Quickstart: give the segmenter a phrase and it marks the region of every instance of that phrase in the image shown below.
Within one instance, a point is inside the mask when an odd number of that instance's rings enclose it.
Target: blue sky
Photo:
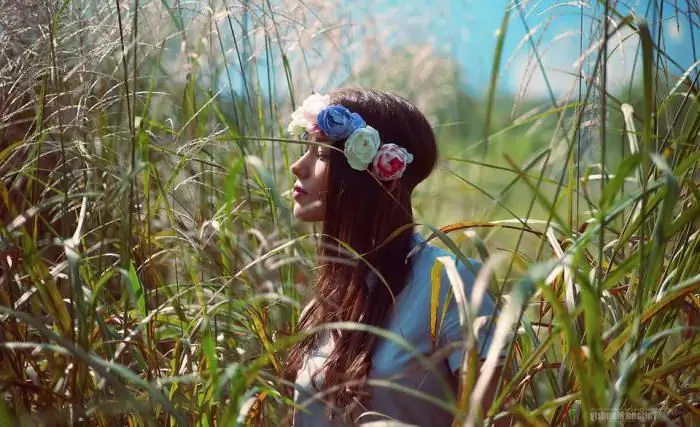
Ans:
[[[488,87],[499,27],[509,0],[445,0],[433,2],[389,0],[375,3],[375,10],[366,10],[361,13],[381,13],[394,7],[399,12],[389,18],[400,32],[400,21],[416,16],[424,16],[430,22],[427,28],[429,33],[417,36],[428,40],[439,50],[450,53],[464,67],[466,83],[477,92]],[[577,69],[577,62],[581,56],[580,40],[583,10],[584,53],[589,45],[591,36],[599,37],[592,32],[592,16],[602,17],[604,7],[593,1],[541,1],[528,1],[525,7],[526,21],[534,40],[538,41],[544,65],[556,93],[561,94],[576,83],[572,75]],[[527,32],[519,13],[513,10],[507,30],[499,88],[513,92],[518,91],[520,83],[529,71],[531,75],[528,94],[532,96],[545,96],[547,91],[542,74],[532,61],[528,66],[528,58],[532,51],[530,41],[522,42]],[[688,8],[687,1],[680,0],[663,5],[664,20],[663,29],[667,52],[686,69],[695,61],[687,17],[681,15],[678,21],[674,18],[676,3],[681,10]],[[620,32],[615,42],[620,47],[611,59],[609,70],[611,86],[625,86],[632,77],[633,61],[638,45],[638,38],[627,30]],[[621,8],[624,14],[634,13],[641,16],[645,15],[648,1],[630,0],[631,9]],[[697,31],[694,35],[696,49],[700,49]],[[679,69],[672,69],[673,73],[680,74]],[[639,78],[639,72],[634,72],[634,78]]]
[[[497,41],[497,33],[510,0],[375,0],[345,2],[341,0],[308,0],[301,4],[298,0],[281,1],[279,6],[282,13],[292,17],[303,11],[305,28],[301,33],[290,32],[284,35],[287,54],[291,58],[294,78],[312,87],[302,87],[300,91],[325,90],[344,81],[346,71],[351,68],[363,70],[360,58],[367,58],[365,65],[376,66],[377,61],[387,59],[372,53],[380,46],[432,46],[438,51],[455,59],[461,67],[464,82],[475,94],[484,94],[488,88]],[[532,55],[532,39],[537,45],[549,83],[558,97],[576,91],[579,70],[588,71],[598,50],[588,48],[600,38],[600,21],[604,7],[594,0],[522,0],[525,24],[517,9],[511,12],[506,34],[498,85],[499,89],[531,98],[548,97],[548,91],[544,76]],[[663,4],[663,41],[667,52],[683,69],[668,67],[677,77],[700,57],[700,37],[698,30],[693,34],[684,13],[676,20],[676,8],[688,10],[688,0],[666,0]],[[639,66],[633,66],[639,43],[637,36],[625,27],[613,37],[611,48],[616,48],[609,61],[608,86],[612,90],[629,86],[630,79],[640,79]],[[322,82],[329,52],[343,58],[334,79]],[[631,8],[620,6],[620,13],[646,16],[648,1],[626,0]],[[281,88],[285,86],[280,58],[273,67]],[[231,76],[235,86],[241,85],[239,69],[234,66]],[[265,65],[264,52],[258,52],[258,64],[262,76]],[[362,36],[367,27],[375,39],[363,40]],[[359,24],[366,24],[357,36],[353,27]],[[336,25],[337,21],[346,22],[349,15],[352,25]],[[381,73],[391,75],[390,62],[387,69],[379,68]],[[222,77],[221,84],[226,87],[229,81]],[[300,55],[302,45],[307,46],[304,55]],[[232,54],[227,60],[236,62],[237,58]],[[530,31],[531,39],[526,38],[526,26]],[[314,39],[323,42],[313,48]],[[314,53],[316,62],[310,66],[304,62],[313,62]],[[693,52],[693,38],[698,52]],[[263,80],[261,84],[265,90],[267,85]],[[698,11],[693,18],[698,21]]]

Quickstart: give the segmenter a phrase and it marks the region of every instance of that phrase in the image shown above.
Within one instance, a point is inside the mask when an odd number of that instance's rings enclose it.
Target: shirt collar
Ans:
[[[408,254],[407,253],[406,261],[420,252],[424,248],[427,243],[425,239],[422,235],[418,233],[413,233],[411,243],[411,248]]]

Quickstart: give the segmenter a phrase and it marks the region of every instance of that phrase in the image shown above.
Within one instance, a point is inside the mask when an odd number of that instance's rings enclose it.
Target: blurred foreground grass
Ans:
[[[680,70],[663,49],[662,18],[650,13],[649,21],[624,16],[622,5],[589,4],[595,31],[578,94],[525,105],[514,115],[513,98],[499,94],[494,82],[483,100],[460,87],[455,63],[423,46],[388,49],[394,75],[377,68],[368,43],[381,41],[372,23],[357,24],[352,44],[334,29],[350,21],[340,3],[254,0],[194,2],[156,1],[0,1],[0,141],[2,269],[0,288],[0,425],[279,425],[291,406],[280,394],[279,372],[313,276],[313,232],[291,220],[288,165],[301,149],[283,133],[287,113],[311,90],[353,82],[396,89],[415,100],[433,120],[443,152],[438,172],[415,195],[418,221],[440,227],[439,242],[485,261],[490,291],[501,300],[503,315],[495,326],[499,334],[514,330],[516,339],[493,344],[506,347],[513,367],[501,384],[498,400],[523,425],[589,425],[602,412],[645,410],[660,422],[693,425],[700,417],[700,259],[698,255],[698,134],[700,130],[697,65]],[[625,96],[607,90],[605,73],[616,27],[640,39],[635,61],[639,76]],[[478,386],[469,384],[454,410],[466,424],[480,425]],[[353,45],[353,63],[365,65],[343,81],[333,81],[346,62],[337,45]],[[697,32],[698,10],[689,2],[675,12]],[[327,76],[305,79],[321,51]],[[525,16],[528,6],[514,2],[505,13],[513,21]],[[422,54],[425,73],[411,73]],[[599,22],[616,21],[605,36]]]

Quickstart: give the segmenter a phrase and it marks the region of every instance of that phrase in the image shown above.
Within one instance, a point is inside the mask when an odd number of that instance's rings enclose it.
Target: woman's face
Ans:
[[[294,216],[299,220],[305,222],[316,222],[323,221],[325,212],[326,175],[329,167],[330,155],[331,148],[327,146],[309,143],[303,155],[291,165],[291,171],[297,178],[293,190],[294,205],[293,212]]]

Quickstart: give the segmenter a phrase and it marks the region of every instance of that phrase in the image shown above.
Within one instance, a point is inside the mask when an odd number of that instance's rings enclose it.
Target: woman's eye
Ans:
[[[316,157],[321,160],[327,160],[329,157],[329,155],[322,150],[319,149],[316,154]]]

